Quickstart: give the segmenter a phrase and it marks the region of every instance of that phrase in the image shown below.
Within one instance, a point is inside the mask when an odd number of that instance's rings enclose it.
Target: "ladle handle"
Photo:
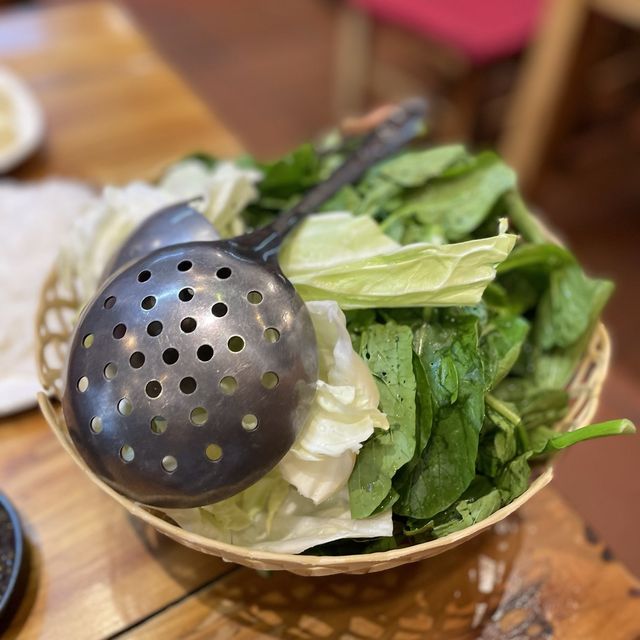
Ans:
[[[368,134],[357,149],[334,171],[328,179],[318,184],[308,191],[297,204],[287,211],[282,213],[270,224],[252,233],[242,237],[241,243],[245,245],[250,244],[262,259],[269,260],[276,257],[283,239],[294,226],[310,213],[317,212],[319,207],[345,186],[354,183],[372,166],[407,144],[420,132],[428,108],[425,100],[415,97],[400,103],[390,116]]]

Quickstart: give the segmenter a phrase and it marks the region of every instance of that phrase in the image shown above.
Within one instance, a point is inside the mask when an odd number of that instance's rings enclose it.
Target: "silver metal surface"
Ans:
[[[187,202],[178,203],[164,208],[156,212],[139,225],[111,258],[106,266],[99,282],[104,283],[108,278],[126,265],[140,259],[161,248],[194,241],[214,241],[219,239],[219,235],[209,221],[191,205],[198,199],[194,199]]]
[[[108,283],[81,318],[72,344],[64,411],[74,443],[91,468],[115,489],[141,502],[166,507],[186,507],[212,503],[248,487],[274,466],[291,447],[309,409],[317,373],[316,337],[307,311],[291,284],[278,270],[257,262],[253,255],[243,255],[227,242],[216,243],[197,243],[164,249],[124,270]]]
[[[71,346],[62,408],[74,444],[94,473],[118,491],[141,503],[161,507],[190,507],[207,505],[235,494],[261,478],[277,464],[293,444],[308,415],[317,376],[317,349],[314,329],[306,307],[277,264],[277,252],[283,238],[294,225],[347,184],[359,178],[368,168],[417,135],[426,106],[422,101],[409,101],[374,131],[331,177],[308,192],[294,207],[263,228],[232,240],[186,243],[161,249],[122,269],[108,280],[80,317]]]

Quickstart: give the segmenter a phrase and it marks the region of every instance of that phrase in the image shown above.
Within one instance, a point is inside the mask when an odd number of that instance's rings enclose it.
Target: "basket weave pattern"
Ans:
[[[79,296],[73,285],[65,285],[55,265],[43,287],[36,322],[36,353],[40,378],[43,388],[38,397],[40,407],[48,423],[64,448],[88,477],[132,514],[176,541],[199,551],[259,570],[287,570],[300,575],[316,576],[340,573],[360,574],[383,570],[434,556],[455,547],[507,517],[530,499],[552,480],[553,468],[547,467],[521,496],[486,519],[468,528],[443,538],[400,549],[363,555],[339,556],[305,556],[252,550],[220,542],[189,532],[166,520],[154,510],[134,502],[116,492],[97,478],[76,451],[69,436],[60,405],[63,390],[64,364],[79,306]],[[589,423],[594,416],[610,359],[610,341],[605,327],[600,323],[591,340],[587,351],[568,389],[572,399],[568,415],[556,426],[559,431],[572,430]]]

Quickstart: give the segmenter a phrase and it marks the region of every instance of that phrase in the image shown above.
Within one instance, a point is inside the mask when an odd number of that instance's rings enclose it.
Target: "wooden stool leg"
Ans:
[[[365,13],[345,4],[341,7],[337,23],[337,42],[335,66],[335,83],[334,106],[335,115],[339,118],[361,112],[365,106],[367,89],[368,89],[373,59],[373,20]]]
[[[538,175],[549,141],[574,57],[579,46],[589,9],[587,0],[547,0],[546,11],[536,40],[526,59],[516,86],[505,124],[505,129],[500,147],[504,157],[518,172],[521,185],[525,190],[533,185]]]

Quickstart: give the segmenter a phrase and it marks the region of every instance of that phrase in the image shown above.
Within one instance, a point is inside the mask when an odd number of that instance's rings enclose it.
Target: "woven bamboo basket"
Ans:
[[[385,570],[438,555],[461,544],[509,516],[536,495],[553,479],[553,467],[547,465],[521,496],[486,519],[468,528],[439,539],[399,549],[362,555],[334,556],[309,556],[258,551],[221,542],[186,531],[170,521],[159,512],[122,496],[96,477],[76,451],[68,433],[60,405],[63,387],[63,375],[65,358],[80,304],[78,293],[72,285],[65,285],[58,268],[54,266],[43,287],[36,319],[36,354],[40,379],[43,389],[38,395],[39,405],[49,425],[66,451],[90,479],[134,516],[178,542],[199,551],[258,570],[286,570],[299,575],[320,576],[340,573],[361,574]],[[602,387],[610,362],[610,340],[605,326],[599,323],[582,361],[568,388],[572,401],[568,415],[555,427],[560,431],[577,429],[591,421],[596,411]],[[555,240],[549,231],[549,239]]]

